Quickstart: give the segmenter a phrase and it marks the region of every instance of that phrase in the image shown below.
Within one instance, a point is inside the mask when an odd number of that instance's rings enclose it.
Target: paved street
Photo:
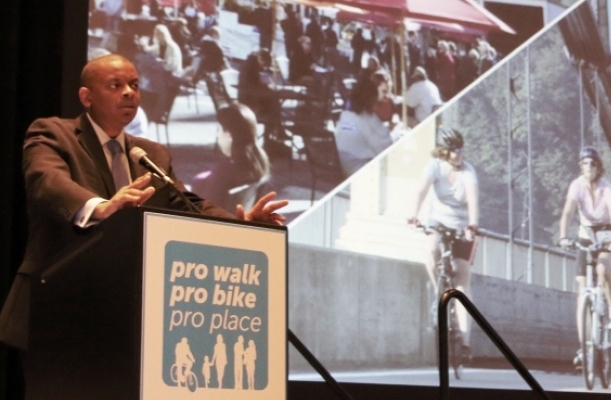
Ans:
[[[351,372],[331,372],[332,376],[339,382],[424,386],[440,386],[438,369],[430,368],[423,369],[405,369]],[[525,390],[530,390],[529,386],[515,370],[507,369],[464,368],[462,380],[456,380],[450,370],[450,387]],[[540,370],[529,371],[545,391],[586,392],[583,376],[577,372],[551,372]],[[319,381],[323,379],[315,372],[310,373],[298,373],[289,375],[289,380]],[[611,389],[602,389],[597,379],[593,392],[611,394]]]

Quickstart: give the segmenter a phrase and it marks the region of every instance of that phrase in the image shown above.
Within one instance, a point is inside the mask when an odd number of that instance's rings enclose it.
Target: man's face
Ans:
[[[580,161],[580,165],[581,167],[582,173],[589,181],[593,181],[595,178],[598,171],[598,165],[595,160],[589,157],[586,157]]]
[[[390,87],[388,83],[387,82],[383,82],[378,85],[378,100],[383,100],[388,97],[388,96],[390,92]]]
[[[95,69],[91,82],[87,88],[81,88],[80,97],[83,104],[95,122],[102,127],[109,136],[115,137],[122,131],[124,127],[132,121],[136,114],[140,102],[139,87],[139,78],[134,66],[126,60],[118,59],[111,59],[104,62]]]

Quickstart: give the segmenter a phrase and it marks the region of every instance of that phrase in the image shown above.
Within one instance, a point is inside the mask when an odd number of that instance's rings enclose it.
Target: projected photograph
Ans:
[[[177,175],[193,192],[231,210],[237,203],[252,204],[258,196],[272,189],[292,202],[284,212],[291,221],[409,132],[428,116],[490,70],[498,62],[567,8],[572,1],[528,5],[499,1],[445,0],[442,8],[433,1],[313,0],[276,1],[262,0],[94,0],[90,2],[88,55],[90,59],[110,52],[121,54],[134,62],[140,74],[141,108],[126,132],[166,144],[170,149]],[[238,101],[243,107],[230,106]]]
[[[608,349],[609,325],[608,306],[593,307],[608,301],[604,288],[596,289],[594,264],[608,265],[608,257],[593,251],[594,259],[586,257],[591,242],[602,241],[609,228],[608,170],[604,168],[611,163],[611,95],[608,68],[610,38],[607,1],[581,1],[562,18],[498,64],[475,85],[448,102],[396,144],[353,176],[346,186],[335,192],[324,204],[297,219],[291,228],[289,305],[290,326],[340,381],[437,386],[439,382],[436,339],[437,291],[441,269],[432,276],[426,270],[451,257],[453,285],[461,289],[545,390],[608,393],[610,356]],[[451,386],[486,388],[529,389],[482,328],[456,305],[456,321],[450,320],[450,346],[455,346],[462,362],[449,368]],[[465,227],[476,235],[473,241],[433,255],[441,240],[417,227],[414,220],[430,226]],[[290,359],[293,379],[317,379],[295,351]],[[590,236],[588,226],[599,233]]]

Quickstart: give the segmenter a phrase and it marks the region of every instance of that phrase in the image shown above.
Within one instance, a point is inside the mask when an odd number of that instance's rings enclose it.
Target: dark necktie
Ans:
[[[113,178],[117,192],[121,188],[125,186],[129,185],[130,182],[128,173],[125,168],[122,158],[123,149],[119,142],[114,139],[112,139],[106,143],[112,154],[111,173],[112,171]]]

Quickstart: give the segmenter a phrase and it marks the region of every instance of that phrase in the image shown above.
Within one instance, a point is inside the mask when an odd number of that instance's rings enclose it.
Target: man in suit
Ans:
[[[78,94],[86,112],[76,119],[45,118],[34,121],[26,134],[23,150],[23,170],[25,179],[29,225],[29,236],[24,259],[0,315],[0,340],[23,350],[27,349],[30,300],[30,277],[41,272],[46,263],[63,250],[79,236],[79,232],[109,217],[122,208],[149,205],[181,210],[190,210],[180,194],[149,173],[145,168],[129,160],[130,149],[140,147],[156,165],[166,171],[177,187],[203,214],[223,218],[233,218],[281,225],[286,219],[275,212],[288,201],[272,201],[275,196],[273,192],[263,196],[248,212],[238,205],[235,215],[186,191],[183,185],[177,180],[171,165],[169,151],[162,145],[126,134],[123,129],[134,118],[139,106],[139,75],[132,63],[118,55],[108,55],[90,61],[84,68],[81,77],[81,87]],[[126,184],[120,187],[115,182],[111,168],[116,160],[124,166]],[[114,162],[109,143],[115,138],[123,150]],[[27,365],[27,352],[23,358]]]

